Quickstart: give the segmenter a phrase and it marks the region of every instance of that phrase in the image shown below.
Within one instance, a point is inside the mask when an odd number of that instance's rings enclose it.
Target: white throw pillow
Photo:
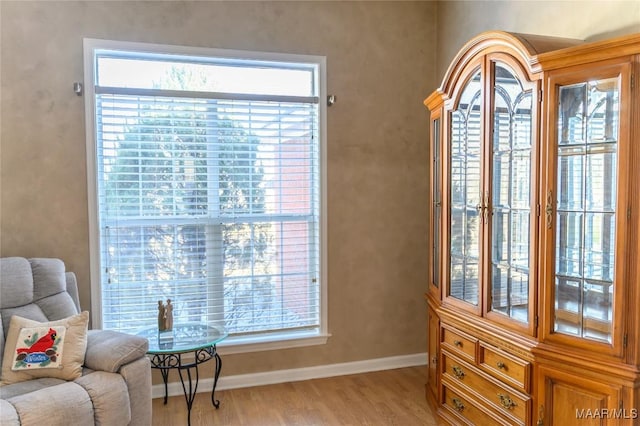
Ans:
[[[1,379],[3,384],[8,384],[20,382],[36,378],[49,377],[67,380],[74,380],[81,377],[87,343],[87,331],[90,314],[86,311],[61,320],[42,323],[14,315],[11,319],[4,350]]]

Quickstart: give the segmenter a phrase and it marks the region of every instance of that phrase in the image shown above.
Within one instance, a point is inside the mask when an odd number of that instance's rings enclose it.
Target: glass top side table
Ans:
[[[221,358],[217,352],[216,345],[229,335],[223,327],[217,327],[199,323],[180,323],[175,325],[171,331],[158,331],[157,327],[152,327],[142,330],[136,334],[149,339],[149,348],[147,352],[151,361],[151,367],[160,370],[163,379],[165,391],[164,404],[167,404],[168,390],[168,375],[170,370],[177,369],[180,377],[188,409],[188,425],[190,425],[190,418],[191,410],[196,393],[199,379],[198,365],[213,359],[215,360],[214,381],[211,394],[211,403],[218,410],[220,402],[214,398],[214,394],[222,366]]]

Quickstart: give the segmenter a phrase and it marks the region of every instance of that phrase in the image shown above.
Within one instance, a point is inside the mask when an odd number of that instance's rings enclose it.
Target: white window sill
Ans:
[[[236,336],[230,337],[224,340],[217,345],[217,350],[220,355],[225,355],[241,353],[255,352],[308,346],[321,345],[325,344],[331,335],[327,333],[311,332],[304,332],[274,333],[261,336]]]

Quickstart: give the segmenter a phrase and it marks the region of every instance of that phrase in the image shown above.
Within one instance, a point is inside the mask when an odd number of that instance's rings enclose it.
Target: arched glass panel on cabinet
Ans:
[[[476,70],[468,81],[460,96],[457,108],[450,113],[450,163],[449,167],[450,193],[450,271],[448,295],[477,306],[479,302],[479,242],[480,234],[481,178],[480,174],[482,153],[481,116],[482,95],[480,70]]]
[[[500,313],[523,323],[528,323],[530,264],[531,181],[533,132],[532,93],[531,87],[525,88],[515,73],[507,64],[497,62],[494,67],[493,138],[491,157],[492,161],[491,236],[491,311]]]
[[[559,96],[557,134],[557,208],[555,236],[556,246],[554,332],[610,343],[612,339],[616,220],[618,131],[619,125],[619,78],[610,78],[559,87]]]

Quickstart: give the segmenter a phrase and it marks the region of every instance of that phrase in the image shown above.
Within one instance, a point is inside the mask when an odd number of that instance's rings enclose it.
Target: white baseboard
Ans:
[[[413,354],[343,363],[323,365],[310,367],[228,376],[224,376],[224,358],[222,373],[217,385],[216,391],[281,383],[345,375],[425,365],[428,358],[426,353]],[[178,379],[176,370],[170,374],[170,380],[178,380],[168,383],[168,396],[184,395],[181,383]],[[213,378],[201,378],[198,384],[197,392],[210,392],[213,385]],[[152,387],[152,398],[164,398],[164,384],[159,384]]]

